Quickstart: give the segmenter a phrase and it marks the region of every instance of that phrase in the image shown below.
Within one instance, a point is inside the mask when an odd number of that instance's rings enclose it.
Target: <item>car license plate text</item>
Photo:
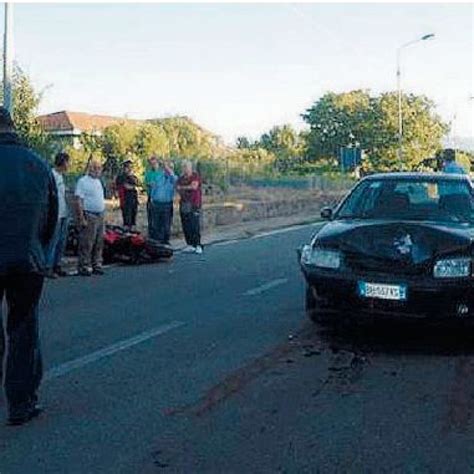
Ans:
[[[394,285],[373,283],[363,282],[359,282],[358,287],[359,295],[363,297],[369,298],[373,298],[389,300],[406,300],[407,296],[407,290],[405,285]]]

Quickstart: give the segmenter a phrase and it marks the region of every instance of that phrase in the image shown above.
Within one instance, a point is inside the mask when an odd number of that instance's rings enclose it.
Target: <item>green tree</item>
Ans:
[[[262,135],[258,143],[260,147],[274,154],[276,158],[275,163],[276,169],[281,172],[287,172],[293,168],[301,164],[301,159],[303,156],[305,148],[305,142],[301,135],[290,125],[274,126],[269,132]]]
[[[115,124],[110,126],[105,129],[101,138],[102,146],[102,151],[105,156],[114,156],[120,159],[124,160],[131,154],[135,152],[135,147],[138,130],[138,127],[134,124],[125,121],[119,124]]]
[[[200,159],[220,156],[224,153],[224,149],[220,144],[217,136],[204,129],[187,117],[169,117],[171,118],[157,119],[150,122],[155,125],[159,125],[163,130],[167,136],[169,148],[168,153],[169,157],[190,158]]]
[[[472,164],[474,161],[474,154],[468,152],[462,151],[456,151],[456,162],[460,164],[464,169],[466,173],[470,173]]]
[[[14,65],[12,80],[13,104],[13,118],[17,132],[23,142],[35,150],[46,159],[51,159],[51,154],[55,151],[53,140],[45,133],[37,120],[38,110],[43,94],[35,89],[28,75],[18,65]],[[3,88],[0,88],[0,99],[3,103]]]
[[[107,127],[104,131],[101,137],[101,152],[106,160],[115,160],[120,164],[127,160],[132,160],[134,171],[137,175],[142,176],[144,171],[144,163],[142,158],[138,155],[136,146],[139,131],[139,127],[136,123],[123,121],[124,122]]]
[[[154,124],[148,123],[140,126],[135,138],[135,149],[137,154],[143,159],[147,159],[152,155],[165,156],[169,156],[169,143],[167,135],[160,124]]]
[[[244,136],[238,136],[236,140],[236,147],[239,149],[247,149],[251,148],[256,145],[252,143],[249,138],[248,138]]]
[[[301,116],[310,126],[310,130],[307,136],[307,157],[310,162],[338,156],[339,148],[363,142],[368,138],[368,131],[374,117],[374,101],[366,90],[357,90],[341,94],[327,93]]]
[[[398,153],[398,98],[396,93],[385,93],[380,96],[376,102],[375,115],[370,131],[371,135],[365,147],[368,157],[366,168],[370,170],[378,170],[385,171],[394,170],[409,171],[417,168],[424,159],[435,155],[438,150],[442,148],[442,139],[448,131],[448,127],[435,112],[435,104],[425,96],[405,95],[402,98],[403,135],[402,146],[403,153],[401,162]]]
[[[413,170],[426,158],[433,155],[441,146],[441,140],[448,129],[436,113],[433,102],[424,96],[404,95],[402,100],[404,128],[403,141],[403,161],[398,160],[398,108],[397,95],[393,93],[386,93],[379,96],[371,96],[368,91],[358,90],[341,94],[327,93],[301,116],[311,126],[307,138],[307,159],[312,161],[337,157],[340,147],[360,146],[366,157],[363,165],[366,170],[388,171],[393,170]]]
[[[251,177],[253,176],[273,174],[275,171],[276,156],[271,152],[263,148],[257,148],[243,149],[236,149],[228,155],[227,162],[230,174],[239,177]]]

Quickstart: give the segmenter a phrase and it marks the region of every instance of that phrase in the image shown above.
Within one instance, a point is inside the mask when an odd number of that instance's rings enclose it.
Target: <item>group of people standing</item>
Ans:
[[[200,175],[193,170],[191,162],[184,162],[181,177],[176,175],[172,164],[153,156],[149,160],[149,167],[146,172],[144,182],[148,197],[147,206],[148,233],[150,238],[164,245],[170,245],[170,240],[174,209],[175,193],[179,193],[179,209],[184,236],[187,246],[183,251],[201,254],[203,250],[201,244],[200,225],[202,201],[202,185]],[[78,230],[78,274],[82,276],[103,275],[104,271],[102,267],[103,239],[105,220],[105,190],[101,179],[102,171],[101,163],[94,160],[88,164],[87,173],[77,181],[74,194],[74,215]],[[58,222],[46,252],[46,277],[55,278],[66,275],[60,265],[67,241],[70,218],[67,204],[64,177],[69,168],[70,158],[67,153],[58,153],[55,158],[54,168],[52,172],[57,191],[58,201]],[[124,161],[122,171],[117,177],[115,182],[120,202],[124,227],[129,230],[135,230],[139,200],[139,181],[133,171],[132,161]]]
[[[7,425],[23,425],[40,414],[42,410],[38,403],[38,391],[43,372],[39,338],[38,309],[45,276],[55,278],[65,274],[61,267],[61,260],[67,241],[69,220],[75,217],[79,231],[79,251],[78,270],[81,275],[103,274],[102,263],[105,207],[105,191],[101,180],[102,164],[95,161],[89,163],[87,173],[78,180],[74,193],[74,205],[69,213],[66,196],[65,175],[68,171],[71,159],[67,153],[58,153],[55,157],[53,169],[19,139],[9,112],[0,106],[0,190],[2,230],[0,234],[0,306],[5,297],[8,310],[5,316],[0,313],[0,320],[5,317],[5,336],[0,330],[0,352],[5,356],[2,366],[8,413]],[[200,238],[201,180],[189,162],[184,163],[182,176],[176,177],[172,165],[151,157],[145,180],[148,197],[148,219],[150,237],[165,244],[169,243],[175,191],[180,195],[179,208],[188,251],[202,253]],[[116,182],[123,186],[121,201],[125,224],[132,228],[135,224],[138,202],[138,181],[133,175],[131,164],[126,162],[123,175]]]
[[[179,193],[179,209],[183,232],[187,246],[183,251],[201,254],[202,250],[200,230],[202,199],[202,183],[199,174],[193,170],[192,164],[188,161],[184,162],[181,176],[175,175],[173,163],[163,160],[159,160],[155,155],[148,160],[149,167],[145,174],[144,182],[147,194],[147,216],[149,237],[165,245],[170,245],[171,230],[173,221],[175,193]],[[117,177],[115,182],[121,207],[124,227],[131,230],[135,229],[139,201],[138,196],[139,180],[133,172],[132,162],[128,160],[123,165],[123,170]]]

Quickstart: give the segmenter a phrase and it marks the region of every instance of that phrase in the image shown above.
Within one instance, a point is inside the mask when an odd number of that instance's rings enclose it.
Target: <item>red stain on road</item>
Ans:
[[[303,339],[314,336],[314,332],[311,327],[310,329],[302,329],[299,333],[295,334],[294,338],[277,346],[267,353],[233,372],[222,381],[211,388],[197,403],[177,408],[170,408],[163,410],[164,414],[169,416],[181,414],[190,414],[196,416],[201,416],[208,412],[217,405],[223,402],[233,395],[239,392],[251,382],[263,373],[280,362],[296,349],[302,347]]]

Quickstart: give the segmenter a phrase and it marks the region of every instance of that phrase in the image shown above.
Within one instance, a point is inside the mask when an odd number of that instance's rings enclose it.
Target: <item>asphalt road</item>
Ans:
[[[420,331],[412,328],[362,329],[343,334],[317,330],[304,318],[303,284],[296,261],[295,248],[312,234],[311,226],[207,248],[203,256],[179,254],[169,263],[131,268],[114,267],[103,277],[65,279],[48,283],[42,306],[42,341],[47,373],[40,397],[48,409],[43,416],[23,428],[0,427],[0,474],[206,472],[217,473],[268,472],[305,473],[329,472],[471,473],[474,469],[473,427],[474,391],[474,345],[468,332]]]

